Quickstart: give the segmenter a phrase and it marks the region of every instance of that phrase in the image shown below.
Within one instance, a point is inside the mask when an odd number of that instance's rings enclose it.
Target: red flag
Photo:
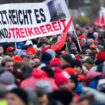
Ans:
[[[102,26],[105,25],[105,19],[104,14],[102,14],[101,21]]]
[[[94,24],[96,27],[100,25],[100,20],[97,16],[94,21]]]
[[[64,32],[60,35],[59,39],[56,44],[52,45],[51,48],[52,49],[55,51],[58,51],[62,49],[65,43],[67,38],[67,34],[71,25],[73,18],[74,17],[71,17],[67,25],[63,31]]]

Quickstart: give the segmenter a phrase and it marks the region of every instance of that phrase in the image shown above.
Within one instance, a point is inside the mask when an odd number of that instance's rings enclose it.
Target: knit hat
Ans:
[[[65,61],[71,65],[72,65],[73,61],[73,58],[68,54],[64,54],[66,55],[62,55],[61,58],[65,60]]]
[[[5,68],[0,68],[0,83],[3,84],[8,85],[15,84],[15,79],[13,75],[9,72],[4,69]]]
[[[104,51],[104,46],[100,45],[99,45],[97,47],[100,51]]]
[[[97,57],[97,61],[105,61],[105,51],[102,51],[98,53]]]
[[[47,53],[51,55],[52,58],[55,58],[56,54],[54,50],[53,49],[49,49],[45,51],[47,52]]]
[[[74,82],[76,86],[75,87],[76,89],[78,82],[78,77],[74,75],[71,75],[69,79],[70,79]]]
[[[73,93],[68,90],[57,90],[52,93],[53,99],[60,101],[63,105],[70,105],[72,102],[74,95]]]
[[[79,40],[84,39],[87,37],[84,35],[80,35],[82,36],[79,36],[78,40],[79,38]]]
[[[10,52],[14,51],[14,48],[10,46],[10,48],[9,46],[6,50],[7,53]]]
[[[75,57],[76,60],[81,60],[82,58],[82,56],[78,55],[76,56]]]
[[[73,67],[78,67],[82,68],[82,64],[81,61],[77,60],[74,60],[73,65]]]
[[[41,55],[41,62],[46,64],[47,65],[48,65],[50,61],[52,58],[52,57],[49,53],[45,52]]]
[[[57,66],[61,67],[61,62],[59,58],[53,58],[50,62],[50,66]]]
[[[57,85],[58,86],[59,86],[65,83],[68,83],[68,80],[63,74],[59,73],[60,74],[56,74],[55,77],[55,82]]]
[[[93,35],[94,37],[98,37],[99,35],[99,33],[98,32],[94,32]]]
[[[92,39],[87,39],[87,44],[89,45],[93,43],[95,41]]]
[[[26,105],[28,105],[29,101],[28,99],[28,95],[26,91],[18,88],[16,88],[12,90],[7,93],[12,93],[17,95],[25,104]]]
[[[84,62],[85,63],[94,64],[94,62],[92,58],[88,57]]]
[[[61,73],[62,71],[63,70],[59,67],[55,67],[53,68],[55,75],[57,73]]]
[[[35,68],[32,73],[32,76],[36,78],[37,79],[44,78],[42,79],[47,78],[48,78],[47,72],[46,74],[44,71],[37,68]]]
[[[22,58],[18,55],[16,55],[12,57],[12,59],[15,63],[16,62],[22,63]]]
[[[26,52],[27,55],[36,55],[37,53],[37,51],[33,48],[31,47],[27,49]]]
[[[98,81],[97,89],[100,91],[105,90],[105,79],[102,79]]]
[[[46,93],[51,93],[52,92],[52,88],[50,83],[46,80],[41,80],[37,82],[36,85],[36,89],[43,91]]]

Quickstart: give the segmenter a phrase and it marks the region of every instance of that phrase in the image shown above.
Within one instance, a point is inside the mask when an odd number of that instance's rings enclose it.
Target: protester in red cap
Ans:
[[[37,52],[34,48],[30,47],[32,48],[28,48],[26,51],[26,54],[30,56],[31,55],[36,55],[37,53]]]
[[[59,58],[53,58],[50,62],[50,66],[56,66],[61,67],[61,62]]]
[[[33,70],[32,75],[32,76],[23,81],[22,80],[21,87],[22,88],[26,88],[31,90],[35,90],[36,86],[35,88],[35,83],[40,80],[44,80],[45,78],[45,81],[48,77],[48,76],[43,70],[39,69],[37,69],[37,68]]]
[[[43,70],[37,68],[33,70],[32,75],[30,78],[28,78],[21,83],[21,88],[27,88],[31,90],[35,90],[36,88],[36,82],[40,80],[45,80],[49,82],[53,90],[56,90],[57,88],[57,87],[54,80],[51,81],[51,80],[46,72]]]
[[[11,46],[7,48],[6,51],[7,55],[11,56],[11,58],[14,54],[15,49]]]
[[[61,73],[57,73],[55,76],[55,82],[61,91],[62,90],[68,89],[69,80],[62,74]]]
[[[22,63],[22,58],[18,55],[16,55],[12,57],[13,61],[16,62]]]

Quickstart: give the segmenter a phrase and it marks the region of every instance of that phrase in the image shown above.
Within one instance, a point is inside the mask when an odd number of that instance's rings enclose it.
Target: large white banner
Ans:
[[[15,42],[24,41],[28,39],[31,39],[45,36],[56,35],[61,33],[66,25],[70,17],[69,12],[66,5],[65,0],[47,0],[47,1],[40,3],[20,3],[6,4],[0,5],[0,43],[3,42]]]

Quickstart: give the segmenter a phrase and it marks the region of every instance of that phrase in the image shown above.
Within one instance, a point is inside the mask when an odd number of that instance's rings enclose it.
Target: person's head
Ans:
[[[74,104],[73,104],[75,100],[74,99],[74,94],[71,92],[67,90],[57,90],[52,93],[54,99],[59,101],[64,105],[76,105]]]
[[[4,58],[2,62],[2,66],[7,70],[11,72],[13,72],[13,65],[14,65],[13,61],[11,57],[8,56]]]
[[[38,105],[48,105],[48,103],[49,103],[47,94],[40,90],[38,90],[36,91],[38,100]]]
[[[1,45],[0,47],[0,55],[2,55],[4,51],[3,47]]]
[[[41,56],[41,63],[43,63],[47,65],[49,65],[49,64],[52,59],[52,57],[48,52],[44,52]]]
[[[32,73],[33,67],[31,67],[28,65],[24,65],[19,68],[19,69],[22,73],[21,79],[23,80],[28,78],[31,77]]]
[[[94,38],[98,38],[99,34],[98,32],[94,32],[93,34]]]
[[[93,59],[91,58],[87,58],[84,62],[84,66],[89,70],[90,70],[94,63]]]
[[[61,61],[62,67],[67,66],[72,66],[73,61],[73,57],[72,59],[71,55],[67,54],[61,56]]]
[[[32,48],[34,47],[29,47],[26,51],[27,56],[29,56],[29,57],[33,55],[36,55],[37,53],[36,49]]]
[[[82,34],[80,30],[77,30],[77,35],[80,36]]]
[[[73,66],[75,69],[76,70],[76,74],[80,74],[82,71],[82,65],[81,61],[77,60],[74,60],[73,65]]]
[[[37,56],[30,56],[29,61],[29,66],[32,67],[36,67],[40,65],[40,58]]]
[[[90,34],[91,33],[93,32],[93,28],[91,26],[89,29]]]
[[[92,104],[94,101],[94,96],[90,95],[91,96],[85,96],[80,100],[79,105],[92,105]]]
[[[68,90],[69,80],[68,78],[61,73],[59,73],[55,75],[55,82],[60,90]]]
[[[71,75],[69,79],[69,80],[70,89],[69,87],[70,91],[74,91],[76,88],[78,83],[77,76]]]
[[[40,90],[47,94],[52,92],[53,91],[52,88],[51,83],[49,81],[45,80],[40,80],[36,82],[36,90]]]
[[[90,55],[92,51],[90,50],[92,49],[86,49],[85,51],[85,55],[88,56]]]
[[[56,57],[54,58],[50,61],[50,66],[53,67],[61,67],[61,62],[59,58]]]
[[[29,104],[28,99],[28,97],[27,92],[21,89],[17,88],[13,89],[7,93],[6,98],[9,105],[28,105]]]
[[[14,54],[15,49],[11,46],[9,46],[6,50],[7,55],[11,56],[11,58]]]
[[[0,68],[0,84],[4,86],[5,87],[9,85],[11,85],[15,84],[15,79],[12,73],[8,72],[5,68],[1,67]]]
[[[50,66],[44,66],[46,67],[42,67],[42,70],[46,72],[48,74],[49,78],[54,78],[54,72]]]

